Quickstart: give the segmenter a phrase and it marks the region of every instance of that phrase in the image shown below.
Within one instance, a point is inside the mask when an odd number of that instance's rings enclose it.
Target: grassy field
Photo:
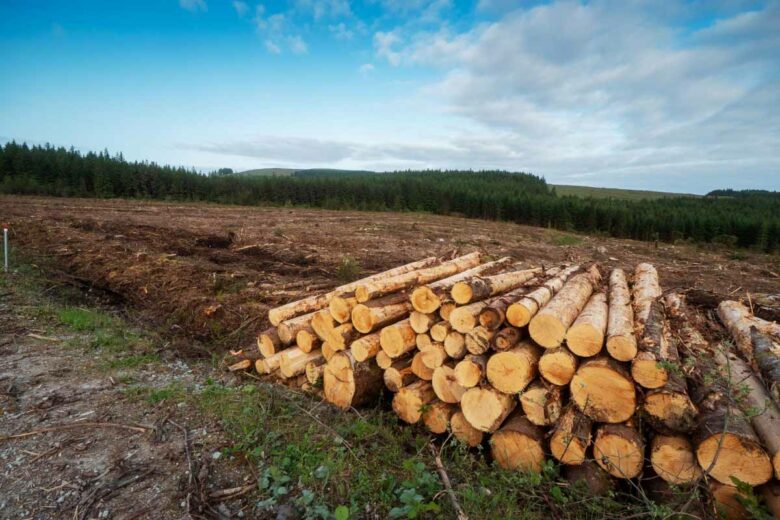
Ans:
[[[656,199],[672,197],[699,197],[699,195],[654,191],[634,190],[611,188],[604,188],[583,186],[565,185],[551,185],[556,191],[559,196],[572,196],[602,198],[612,198],[626,200],[635,200]]]

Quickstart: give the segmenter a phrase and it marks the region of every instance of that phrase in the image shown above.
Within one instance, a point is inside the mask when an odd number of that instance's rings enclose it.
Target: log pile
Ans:
[[[538,472],[550,457],[565,466],[563,474],[597,484],[597,489],[614,489],[616,480],[653,478],[669,486],[693,486],[705,479],[711,489],[712,508],[718,506],[718,497],[728,497],[733,512],[734,479],[764,489],[769,506],[778,509],[777,479],[780,475],[780,337],[777,324],[757,318],[738,302],[721,302],[717,312],[737,348],[704,338],[701,316],[686,305],[684,297],[674,292],[663,295],[656,267],[643,262],[630,273],[614,268],[604,279],[598,266],[521,267],[507,258],[484,263],[477,252],[446,260],[426,258],[269,311],[272,327],[258,335],[257,348],[230,366],[235,371],[253,365],[259,373],[276,375],[287,382],[322,391],[325,399],[344,410],[377,400],[384,391],[392,396],[392,410],[407,424],[419,423],[435,434],[450,434],[472,448],[488,441],[493,461],[503,468]]]

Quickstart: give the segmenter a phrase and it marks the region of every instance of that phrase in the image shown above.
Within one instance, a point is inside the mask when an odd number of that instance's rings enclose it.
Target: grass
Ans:
[[[350,256],[343,256],[336,271],[336,276],[338,280],[345,283],[353,281],[358,279],[362,270],[359,262]]]
[[[582,238],[574,235],[560,234],[554,234],[549,240],[549,244],[557,246],[573,246],[581,244],[584,240]]]

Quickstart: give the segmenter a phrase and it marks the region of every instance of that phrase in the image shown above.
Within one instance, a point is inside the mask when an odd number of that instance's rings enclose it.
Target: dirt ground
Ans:
[[[355,259],[365,275],[430,255],[480,250],[495,257],[509,255],[530,265],[598,260],[606,269],[617,265],[628,269],[645,260],[658,266],[664,288],[696,288],[714,292],[724,297],[745,297],[747,293],[780,293],[780,258],[751,252],[735,252],[713,246],[658,244],[573,234],[507,223],[408,213],[347,212],[290,208],[266,208],[113,200],[0,197],[1,216],[11,227],[11,242],[50,266],[55,266],[63,280],[101,289],[115,295],[122,303],[130,304],[175,337],[181,337],[179,348],[209,353],[192,339],[238,349],[266,326],[265,313],[272,306],[292,300],[306,292],[317,291],[338,284],[338,267],[346,255]]]

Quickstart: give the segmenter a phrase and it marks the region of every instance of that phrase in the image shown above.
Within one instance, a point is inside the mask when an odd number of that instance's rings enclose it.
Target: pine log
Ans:
[[[656,474],[665,481],[677,485],[691,483],[703,474],[698,464],[693,448],[688,438],[684,435],[655,435],[651,441],[650,450],[650,462]]]
[[[526,286],[536,279],[529,281],[521,287],[506,293],[493,300],[492,303],[481,310],[478,318],[479,324],[491,330],[497,330],[506,320],[506,314],[507,308],[527,294],[528,290]]]
[[[324,359],[320,350],[316,350],[308,353],[303,352],[300,348],[295,347],[283,351],[280,360],[280,364],[279,368],[280,374],[283,378],[290,378],[305,373],[307,363],[314,362]]]
[[[727,300],[721,302],[718,306],[717,310],[718,316],[730,334],[739,350],[746,359],[755,366],[751,328],[755,324],[748,308],[736,301]]]
[[[410,314],[411,306],[405,293],[397,293],[378,299],[358,304],[352,309],[351,318],[351,322],[358,331],[362,333],[370,333],[382,327],[398,321]]]
[[[419,334],[429,333],[430,330],[433,325],[440,320],[439,316],[434,313],[427,314],[412,310],[409,316],[410,324],[415,331]],[[407,305],[411,308],[411,304]]]
[[[430,432],[436,434],[442,434],[447,432],[452,415],[457,411],[457,406],[437,400],[432,401],[434,402],[429,403],[422,416],[423,422]]]
[[[424,364],[422,356],[423,356],[423,353],[418,351],[413,355],[411,363],[412,370],[415,375],[420,379],[426,381],[431,381],[433,378],[433,370]]]
[[[465,347],[468,352],[474,355],[479,355],[487,352],[490,348],[491,342],[495,334],[495,332],[479,325],[465,335]]]
[[[259,352],[261,353],[263,357],[269,357],[283,349],[282,343],[278,335],[277,327],[272,327],[258,334],[257,339],[257,344]]]
[[[505,351],[515,346],[522,339],[523,335],[520,329],[511,326],[507,326],[499,330],[494,337],[493,348],[497,351]]]
[[[323,309],[327,306],[330,300],[333,296],[345,294],[355,290],[357,286],[363,283],[369,282],[395,276],[404,273],[432,266],[438,263],[437,257],[430,257],[425,259],[406,264],[368,277],[351,283],[340,286],[330,292],[325,294],[312,296],[280,306],[269,311],[268,317],[271,324],[277,326],[284,321],[300,315]]]
[[[433,313],[438,309],[446,298],[454,284],[462,280],[467,279],[472,276],[494,272],[507,266],[512,262],[508,256],[499,260],[479,265],[467,270],[429,284],[418,287],[411,293],[410,299],[413,306],[416,311],[424,313]],[[444,315],[443,319],[447,319]]]
[[[299,331],[296,335],[296,340],[295,342],[298,347],[305,352],[310,352],[313,350],[321,347],[322,341],[313,331],[310,327]]]
[[[577,275],[568,280],[561,290],[532,318],[529,324],[529,334],[536,343],[545,348],[554,348],[560,346],[564,339],[567,331],[586,304],[600,278],[598,268],[594,265],[588,272]]]
[[[376,364],[383,370],[385,370],[392,365],[395,360],[389,356],[382,350],[376,353],[375,358]],[[412,356],[407,356],[410,358]]]
[[[541,379],[531,383],[522,393],[520,397],[520,403],[526,417],[534,424],[540,426],[548,426],[557,422],[561,414],[563,403],[562,387],[544,383]]]
[[[473,427],[466,419],[462,411],[458,410],[450,417],[450,425],[452,433],[456,439],[467,446],[474,448],[481,445],[483,440],[484,434],[483,432]]]
[[[307,381],[312,385],[318,385],[322,380],[324,373],[325,365],[324,367],[325,361],[324,357],[323,357],[315,361],[311,361],[306,365],[305,369],[305,373]]]
[[[447,354],[442,343],[432,343],[430,347],[424,351],[421,351],[421,360],[425,366],[433,370],[441,366],[448,358]]]
[[[543,445],[544,441],[544,430],[531,422],[528,418],[516,412],[509,416],[500,429],[493,434],[490,440],[492,457],[498,465],[505,469],[527,472],[541,473],[545,457]]]
[[[629,479],[637,477],[642,471],[644,460],[644,442],[641,435],[636,428],[628,424],[606,424],[597,428],[593,446],[593,454],[596,461],[603,469],[616,478]]]
[[[606,472],[594,461],[587,460],[580,464],[564,466],[564,478],[575,485],[580,484],[592,494],[600,496],[605,495],[613,491],[616,488],[614,479]]]
[[[580,314],[566,333],[566,344],[571,352],[582,357],[591,357],[597,355],[602,349],[606,332],[608,319],[608,307],[605,293],[600,292],[592,295],[590,299]]]
[[[461,409],[468,422],[475,428],[484,432],[493,432],[497,430],[509,414],[513,411],[517,404],[513,396],[499,391],[489,386],[483,387],[474,387],[467,390],[461,398]]]
[[[635,332],[638,337],[643,337],[645,324],[649,317],[651,310],[651,306],[662,294],[659,282],[658,274],[654,266],[648,263],[640,263],[635,268],[633,279],[633,299]]]
[[[481,253],[474,252],[442,263],[435,266],[381,279],[358,284],[355,288],[355,295],[359,303],[387,294],[436,281],[461,272],[476,266],[480,263]]]
[[[334,320],[329,311],[325,310],[314,312],[309,324],[313,330],[320,339],[327,341],[330,333],[339,324]]]
[[[383,328],[380,333],[380,344],[383,351],[392,358],[397,358],[405,353],[413,350],[416,346],[416,334],[407,319]]]
[[[557,423],[550,438],[550,449],[553,456],[563,464],[578,465],[585,461],[587,449],[591,442],[592,421],[573,406],[569,406]]]
[[[564,346],[545,350],[542,355],[539,361],[539,371],[542,377],[547,381],[555,385],[566,385],[570,383],[577,369],[578,359]]]
[[[384,370],[384,374],[383,377],[385,385],[390,391],[396,393],[402,388],[419,379],[417,377],[413,372],[411,365],[411,359],[405,358],[394,362],[391,366]]]
[[[637,341],[634,332],[634,314],[626,276],[622,269],[615,269],[610,273],[609,284],[609,303],[606,347],[609,354],[618,361],[630,361],[635,357],[638,351]]]
[[[603,355],[582,363],[573,377],[570,384],[570,390],[571,398],[583,413],[595,421],[610,423],[618,423],[626,421],[634,414],[636,407],[636,392],[633,381],[625,369],[613,359]]]
[[[449,322],[450,316],[452,312],[457,308],[457,304],[451,300],[449,301],[442,301],[439,310],[439,314],[442,319]]]
[[[538,366],[541,353],[541,348],[529,341],[524,341],[512,349],[492,355],[488,360],[486,367],[486,378],[496,390],[509,394],[515,394],[520,392],[538,375]]]
[[[331,297],[328,307],[329,312],[335,321],[342,324],[350,321],[354,307],[359,304],[353,294],[346,294],[344,295],[335,295]]]
[[[489,305],[490,301],[480,301],[464,306],[456,307],[450,314],[448,320],[454,330],[464,334],[474,329],[478,324],[478,320],[479,314],[483,308]]]
[[[439,400],[443,402],[452,404],[459,403],[463,395],[467,389],[463,387],[458,383],[454,373],[454,369],[450,364],[438,366],[434,371],[432,379],[432,385],[435,393]]]
[[[525,270],[509,272],[486,277],[477,276],[454,284],[450,293],[452,298],[457,304],[464,305],[481,300],[518,288],[542,272],[542,268],[534,268]]]
[[[631,374],[634,380],[644,388],[653,389],[660,388],[667,384],[671,372],[679,368],[676,349],[671,342],[667,323],[660,300],[655,300],[651,302],[643,324],[643,333],[640,345],[640,351],[631,363]]]
[[[355,340],[360,336],[359,332],[355,330],[351,323],[346,323],[338,326],[331,330],[325,340],[335,351],[342,351],[347,349],[351,344]]]
[[[431,338],[428,334],[417,334],[415,339],[415,343],[418,350],[422,352],[427,350],[431,348],[434,343]]]
[[[352,342],[350,349],[356,361],[361,362],[368,360],[377,356],[381,350],[380,339],[380,333],[369,334],[361,337]]]
[[[296,338],[298,332],[307,329],[311,329],[311,321],[313,318],[315,313],[308,313],[285,321],[281,323],[276,327],[278,336],[282,344],[287,345],[291,344]]]
[[[246,358],[248,359],[241,359],[233,363],[228,366],[228,371],[233,372],[250,369],[253,365],[253,360]]]
[[[269,357],[257,361],[255,364],[258,373],[265,375],[270,374],[280,368],[282,354],[288,350],[300,350],[296,347],[289,347],[288,349],[280,351]]]
[[[451,331],[451,326],[448,321],[442,320],[432,325],[429,332],[430,335],[433,340],[439,342],[445,342],[445,339]]]
[[[331,346],[327,341],[326,341],[321,344],[321,351],[325,359],[329,361],[338,351]]]
[[[444,342],[445,350],[450,357],[454,359],[461,359],[468,353],[465,342],[465,336],[457,331],[451,331],[446,336]]]
[[[327,363],[324,374],[324,393],[326,400],[343,409],[347,409],[373,401],[377,398],[383,385],[383,372],[376,364],[370,361],[362,362],[356,362],[350,351],[337,352]]]
[[[454,370],[457,383],[461,386],[468,389],[477,385],[485,379],[487,358],[483,356],[468,355],[461,361],[457,363]]]
[[[522,327],[526,326],[541,308],[548,304],[548,303],[556,293],[562,289],[568,278],[579,270],[579,266],[572,266],[565,269],[553,278],[547,281],[540,287],[528,293],[518,301],[510,305],[506,311],[506,321],[510,324],[516,327]]]
[[[780,343],[774,341],[770,336],[759,331],[757,327],[751,325],[751,336],[755,361],[765,382],[768,392],[772,396],[776,403],[780,403]]]
[[[744,502],[747,498],[743,492],[733,485],[724,484],[714,480],[709,480],[709,491],[713,499],[714,503],[716,517],[726,520],[749,520],[752,518],[745,506]]]
[[[433,401],[436,397],[431,383],[427,381],[417,381],[400,389],[395,395],[392,401],[392,407],[395,413],[406,423],[413,424],[419,421],[426,406]]]

